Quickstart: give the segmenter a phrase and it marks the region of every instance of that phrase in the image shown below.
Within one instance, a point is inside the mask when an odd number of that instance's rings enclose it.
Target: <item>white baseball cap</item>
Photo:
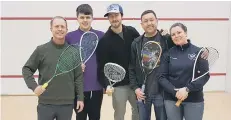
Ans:
[[[104,16],[105,17],[107,17],[109,13],[121,13],[123,16],[123,11],[122,7],[118,4],[111,4],[109,7],[108,5],[107,12]]]

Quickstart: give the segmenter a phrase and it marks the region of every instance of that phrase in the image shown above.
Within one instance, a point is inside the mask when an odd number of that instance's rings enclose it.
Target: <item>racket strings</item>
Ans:
[[[207,48],[203,48],[199,54],[201,54],[198,57],[198,59],[195,66],[195,72],[193,72],[194,74],[193,79],[194,77],[193,81],[194,81],[203,76],[207,74],[218,59],[219,58],[219,54],[217,50],[211,47],[205,47]],[[203,58],[202,55],[205,56]],[[204,54],[205,51],[205,55],[203,55]]]
[[[58,67],[61,72],[67,72],[74,69],[75,68],[81,64],[80,54],[79,53],[79,49],[76,48],[71,45],[66,49],[64,49],[66,50],[62,53],[58,62]]]
[[[205,47],[207,48],[203,48],[200,54],[200,58],[198,59],[203,60],[203,59],[207,60],[208,64],[208,66],[210,69],[212,65],[213,66],[219,57],[219,54],[217,50],[213,48],[209,47]],[[206,52],[207,55],[204,55],[207,57],[201,57],[203,54],[203,52]],[[200,64],[201,63],[196,63],[199,64],[199,65],[201,66],[199,67],[204,67],[204,65],[201,65]],[[201,61],[196,61],[199,62]]]
[[[98,39],[97,35],[93,34],[95,33],[88,32],[90,33],[85,33],[82,37],[80,45],[81,45],[81,53],[83,61],[85,61],[90,58],[93,53],[94,52],[96,48],[98,43]]]
[[[214,64],[219,57],[219,54],[217,50],[213,48],[207,48],[208,52],[208,56],[207,61],[208,59],[209,67],[210,67]]]
[[[154,68],[159,61],[159,58],[161,54],[161,49],[159,45],[155,43],[147,43],[149,44],[145,44],[143,48],[141,53],[142,55],[141,54],[142,58],[142,64],[145,69],[154,69]]]
[[[127,71],[123,70],[125,69],[120,66],[112,64],[106,64],[104,67],[104,73],[107,78],[113,82],[118,82],[124,79],[126,72]]]

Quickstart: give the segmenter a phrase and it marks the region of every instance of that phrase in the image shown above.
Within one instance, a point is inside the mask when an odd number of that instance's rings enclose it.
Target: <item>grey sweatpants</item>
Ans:
[[[114,111],[114,120],[124,120],[124,116],[126,111],[126,104],[128,100],[132,108],[132,120],[139,120],[138,109],[136,102],[136,96],[134,90],[133,92],[129,86],[117,86],[119,87],[114,87],[114,91],[112,95],[112,99]]]
[[[53,119],[58,120],[71,120],[73,111],[73,106],[72,104],[64,105],[59,105],[43,104],[39,103],[37,107],[38,119],[39,120],[55,120]]]

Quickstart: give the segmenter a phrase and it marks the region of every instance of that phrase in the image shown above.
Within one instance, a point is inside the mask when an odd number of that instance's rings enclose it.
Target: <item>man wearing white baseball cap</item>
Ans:
[[[126,104],[128,100],[132,107],[132,120],[139,120],[138,109],[136,102],[136,97],[135,93],[129,86],[130,83],[129,78],[128,70],[130,59],[131,48],[131,44],[136,37],[141,36],[135,28],[130,26],[126,26],[122,24],[123,10],[121,6],[117,4],[111,4],[107,9],[107,13],[103,17],[107,17],[111,25],[99,42],[97,50],[98,73],[99,80],[104,84],[104,86],[105,90],[106,88],[106,92],[111,91],[112,91],[109,86],[109,81],[105,78],[103,70],[106,63],[111,62],[121,65],[126,71],[126,74],[124,79],[120,82],[116,83],[113,87],[114,91],[112,95],[112,99],[114,111],[114,120],[124,120],[124,116],[126,111]]]

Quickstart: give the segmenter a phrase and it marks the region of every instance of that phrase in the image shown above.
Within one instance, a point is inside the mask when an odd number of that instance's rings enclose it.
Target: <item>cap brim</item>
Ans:
[[[103,16],[106,17],[107,17],[109,13],[120,13],[120,12],[116,10],[117,11],[113,11],[113,10],[109,12],[108,12]]]
[[[107,13],[103,16],[106,17],[107,17],[109,13]]]

